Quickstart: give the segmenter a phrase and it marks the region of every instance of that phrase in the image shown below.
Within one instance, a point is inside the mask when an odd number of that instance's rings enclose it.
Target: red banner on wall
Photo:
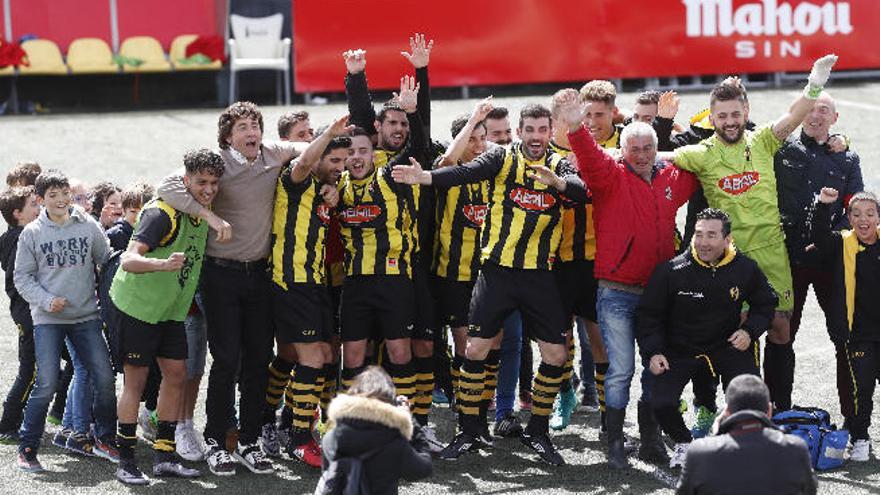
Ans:
[[[121,1],[118,5],[118,22],[120,43],[129,37],[145,35],[156,37],[167,52],[174,37],[184,34],[213,35],[218,34],[217,23],[217,15],[225,16],[225,11],[218,12],[218,2],[214,0],[152,0],[148,2],[136,1]]]
[[[500,0],[427,2],[415,0],[326,0],[294,3],[295,88],[297,92],[341,91],[345,72],[341,52],[351,48],[367,49],[367,71],[371,87],[388,89],[398,86],[400,75],[412,69],[399,52],[408,49],[408,36],[417,31],[436,41],[431,60],[431,85],[449,86],[581,81],[596,78],[626,78],[751,72],[808,71],[814,59],[832,51],[840,56],[837,69],[880,68],[880,56],[874,36],[880,25],[880,2],[873,0],[695,0],[636,1],[604,0]]]
[[[10,7],[13,36],[17,40],[26,34],[53,40],[65,54],[69,45],[75,39],[83,37],[93,37],[103,39],[109,43],[111,35],[111,30],[109,4],[108,0],[84,0],[68,1],[46,0],[12,0]]]

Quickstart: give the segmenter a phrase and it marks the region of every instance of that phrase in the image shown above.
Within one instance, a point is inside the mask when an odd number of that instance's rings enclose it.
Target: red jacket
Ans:
[[[622,158],[616,161],[604,152],[585,128],[581,127],[578,131],[568,134],[571,147],[576,156],[580,174],[592,194],[594,224],[596,228],[595,278],[624,284],[645,286],[657,265],[672,258],[675,253],[674,239],[676,212],[690,197],[699,185],[695,175],[678,168],[667,162],[657,162],[650,184],[635,174]]]

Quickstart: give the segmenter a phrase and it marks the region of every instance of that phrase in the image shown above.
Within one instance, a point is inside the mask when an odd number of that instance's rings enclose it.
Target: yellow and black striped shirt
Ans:
[[[522,269],[550,269],[555,259],[561,234],[561,216],[563,196],[553,188],[546,186],[535,180],[529,166],[542,164],[567,181],[566,197],[580,203],[586,201],[586,192],[583,184],[568,161],[551,151],[536,161],[528,160],[521,151],[520,143],[516,143],[509,151],[499,147],[487,152],[468,164],[433,171],[433,183],[438,187],[445,187],[488,180],[488,195],[489,209],[481,233],[481,262]]]
[[[437,191],[436,215],[436,228],[433,271],[438,276],[449,280],[468,282],[476,280],[480,265],[480,231],[488,212],[488,181],[475,182]]]
[[[288,166],[280,175],[276,189],[272,234],[273,240],[271,256],[273,282],[285,290],[295,283],[324,284],[326,272],[324,263],[325,251],[325,239],[332,212],[331,208],[325,204],[320,192],[322,184],[311,174],[301,183],[296,184],[291,181]]]
[[[348,173],[344,173],[338,187],[340,199],[338,207],[341,233],[345,249],[345,267],[347,276],[364,275],[400,275],[412,276],[411,263],[416,241],[414,232],[419,191],[418,186],[411,186],[395,183],[391,177],[391,167],[376,167],[371,175],[359,180],[352,179]]]
[[[392,151],[381,149],[375,149],[373,152],[373,165],[378,169],[386,166],[390,162],[401,152],[399,151]]]

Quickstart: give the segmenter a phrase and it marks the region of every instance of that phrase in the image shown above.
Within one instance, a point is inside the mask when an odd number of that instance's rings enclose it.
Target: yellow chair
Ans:
[[[59,47],[52,41],[44,39],[34,39],[23,42],[21,46],[28,56],[29,66],[20,66],[19,71],[20,75],[68,75],[68,68],[64,61]]]
[[[0,77],[5,76],[10,76],[14,75],[14,68],[13,66],[10,66],[0,69]]]
[[[122,66],[124,72],[167,72],[171,70],[171,66],[166,57],[161,45],[155,38],[147,36],[135,36],[125,40],[120,47],[119,55],[126,58],[137,59],[143,61],[142,64],[135,66],[124,64]]]
[[[215,60],[208,64],[181,63],[180,60],[186,58],[186,49],[188,45],[198,38],[198,35],[190,34],[184,34],[176,37],[172,42],[169,53],[169,57],[175,70],[220,70],[222,66],[221,61]]]
[[[118,65],[113,61],[113,55],[111,50],[107,43],[101,39],[95,38],[81,38],[73,41],[68,49],[67,58],[67,62],[72,74],[105,73],[118,73],[120,69]]]

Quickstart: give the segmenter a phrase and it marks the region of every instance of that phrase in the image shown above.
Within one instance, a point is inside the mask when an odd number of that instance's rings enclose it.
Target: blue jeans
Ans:
[[[37,372],[36,383],[26,406],[23,423],[20,432],[20,451],[29,447],[37,451],[43,433],[50,400],[54,394],[59,374],[61,350],[67,336],[70,340],[73,348],[85,364],[94,385],[94,406],[96,435],[101,439],[115,434],[116,408],[114,376],[110,363],[109,354],[102,332],[102,322],[97,319],[73,324],[54,324],[36,325],[34,331],[35,351],[37,363]]]
[[[640,299],[640,295],[599,286],[597,294],[597,312],[598,322],[609,360],[609,366],[605,380],[605,396],[607,408],[625,409],[629,401],[630,388],[635,368],[635,339],[636,309]],[[642,375],[642,401],[649,401],[653,376],[646,365]]]
[[[523,343],[523,334],[521,314],[517,311],[506,318],[503,324],[504,332],[501,343],[499,368],[496,395],[496,422],[513,411],[520,371],[520,356],[523,345],[529,345],[528,341]]]
[[[62,421],[62,427],[78,433],[87,433],[93,420],[92,415],[92,405],[94,396],[88,370],[85,363],[73,347],[71,341],[68,337],[65,341],[74,369],[74,373],[66,399],[65,411]]]
[[[580,367],[580,376],[582,387],[585,392],[595,393],[595,370],[590,343],[584,318],[579,317],[575,319],[575,330],[581,352]]]

